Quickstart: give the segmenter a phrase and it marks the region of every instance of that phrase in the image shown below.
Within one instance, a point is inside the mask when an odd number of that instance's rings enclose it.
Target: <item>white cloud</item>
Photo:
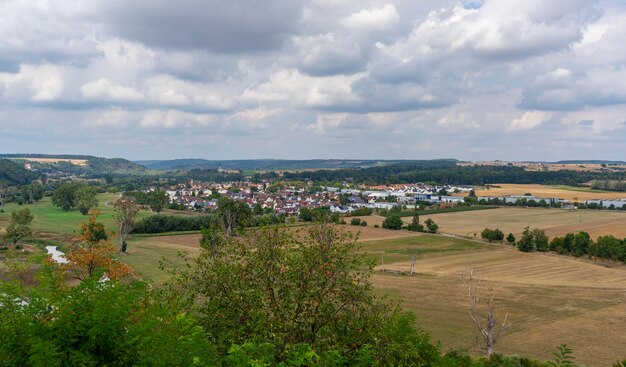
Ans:
[[[509,127],[512,130],[525,130],[532,129],[544,123],[549,121],[554,115],[553,113],[541,111],[527,111],[520,117],[512,121]]]
[[[81,91],[84,97],[91,99],[113,100],[122,101],[135,101],[143,99],[143,95],[141,93],[130,87],[112,83],[109,79],[101,78],[99,79],[85,84],[81,87]]]
[[[338,104],[348,104],[358,101],[358,97],[352,93],[352,83],[362,77],[362,74],[321,77],[313,77],[305,75],[294,69],[282,70],[271,75],[269,81],[245,90],[242,95],[242,101],[261,103],[268,102],[286,102],[298,107],[321,107],[330,106]]]
[[[187,128],[199,126],[207,126],[216,120],[212,115],[204,114],[196,114],[174,110],[148,110],[143,116],[140,121],[140,126],[146,128],[166,128],[170,129],[179,128]]]
[[[40,65],[21,65],[17,73],[0,73],[0,85],[3,85],[5,98],[13,99],[25,98],[31,101],[40,102],[52,101],[60,97],[64,89],[64,81],[63,72],[61,68],[54,65],[44,64]]]
[[[400,17],[394,5],[392,4],[386,4],[381,8],[377,8],[370,10],[363,10],[346,17],[341,20],[342,25],[349,28],[360,28],[384,30],[389,28],[399,21]]]

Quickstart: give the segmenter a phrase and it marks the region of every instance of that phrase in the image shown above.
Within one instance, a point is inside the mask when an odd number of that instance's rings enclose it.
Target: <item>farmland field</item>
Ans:
[[[82,166],[86,166],[88,163],[88,161],[83,159],[76,159],[54,158],[38,158],[24,157],[21,157],[17,158],[12,158],[18,160],[23,160],[41,163],[53,163],[66,162],[70,163],[74,165]]]
[[[486,187],[477,187],[475,190],[477,196],[497,196],[522,195],[529,193],[537,197],[552,198],[560,198],[572,201],[576,200],[583,201],[594,199],[615,199],[626,198],[626,192],[619,192],[595,190],[589,188],[581,187],[541,185],[537,184],[495,184],[496,187],[484,188]]]
[[[426,217],[432,218],[439,226],[439,231],[472,238],[475,232],[479,238],[482,230],[487,227],[500,229],[506,234],[510,232],[517,236],[528,226],[544,229],[549,237],[560,236],[570,232],[587,231],[594,240],[600,235],[613,235],[619,238],[626,238],[626,211],[590,210],[573,210],[537,208],[501,207],[497,209],[465,212],[437,214],[420,217],[423,223]],[[403,218],[405,223],[410,223],[411,218]]]
[[[544,359],[550,358],[557,344],[566,343],[575,350],[577,361],[591,365],[610,365],[616,360],[625,356],[621,349],[626,343],[626,335],[623,331],[623,323],[626,318],[626,267],[615,264],[610,268],[584,260],[550,254],[523,253],[505,245],[495,245],[449,237],[372,228],[376,217],[367,216],[369,227],[361,228],[348,225],[342,227],[352,232],[364,229],[361,235],[361,251],[370,255],[376,262],[378,270],[385,269],[408,270],[411,256],[416,256],[415,276],[403,276],[377,271],[372,279],[377,292],[403,301],[403,308],[414,311],[419,323],[431,336],[434,341],[441,341],[443,349],[462,348],[475,353],[473,327],[467,315],[468,303],[459,276],[471,269],[490,287],[494,288],[497,298],[498,316],[508,313],[513,325],[496,349],[502,353],[523,355]],[[199,253],[199,234],[172,236],[136,237],[129,242],[129,255],[122,258],[156,285],[167,279],[169,275],[158,269],[159,261],[164,256],[166,269],[178,266],[184,262],[176,256],[178,251],[185,251],[192,257]],[[497,212],[497,210],[468,213],[454,213],[468,215]],[[597,333],[597,326],[602,324],[602,333]]]

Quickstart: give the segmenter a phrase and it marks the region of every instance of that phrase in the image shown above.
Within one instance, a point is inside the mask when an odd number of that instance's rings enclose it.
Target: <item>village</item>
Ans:
[[[406,209],[415,209],[418,205],[427,206],[434,205],[444,207],[468,204],[491,205],[510,205],[534,207],[553,207],[565,209],[577,209],[582,207],[592,209],[626,209],[626,199],[598,199],[579,201],[568,200],[556,197],[541,197],[530,195],[474,196],[473,187],[464,185],[431,185],[422,183],[368,186],[355,187],[344,182],[342,187],[316,186],[312,181],[303,186],[271,183],[267,181],[255,183],[249,181],[220,183],[210,182],[196,182],[192,181],[168,188],[166,192],[171,203],[189,210],[202,211],[212,211],[217,208],[219,196],[224,196],[239,201],[245,201],[252,209],[259,208],[265,212],[280,215],[298,215],[301,209],[327,208],[334,213],[347,214],[362,208],[374,210],[389,210],[395,207]]]

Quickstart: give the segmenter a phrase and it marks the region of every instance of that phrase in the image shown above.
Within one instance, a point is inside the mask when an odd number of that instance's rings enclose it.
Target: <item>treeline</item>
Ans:
[[[595,180],[591,182],[591,188],[593,189],[611,191],[619,191],[623,192],[626,191],[626,181],[614,180]]]
[[[624,173],[606,172],[580,172],[563,170],[559,171],[525,171],[522,167],[506,166],[457,166],[455,161],[439,160],[441,161],[426,161],[417,163],[393,165],[360,169],[326,170],[295,172],[284,172],[283,177],[287,180],[326,182],[348,181],[372,185],[381,184],[427,182],[444,185],[449,184],[480,185],[500,183],[525,184],[556,184],[577,186],[589,181],[602,179],[607,180],[611,179],[616,180],[622,178]]]
[[[136,234],[161,233],[183,231],[196,231],[208,228],[211,219],[207,215],[199,216],[162,215],[158,214],[143,218],[136,223],[132,232]]]
[[[550,240],[543,230],[537,228],[533,229],[526,227],[523,232],[521,237],[517,242],[511,232],[506,238],[508,243],[515,246],[522,252],[554,252],[563,255],[570,255],[576,257],[581,257],[586,256],[590,259],[602,259],[614,261],[626,262],[626,239],[618,239],[612,235],[600,236],[594,242],[588,233],[583,231],[576,233],[568,233],[563,236],[558,236]],[[494,230],[487,228],[481,232],[481,237],[490,241],[488,242],[497,241],[503,242],[504,237],[503,232],[498,229]]]
[[[191,231],[199,231],[209,228],[214,223],[219,221],[219,213],[211,214],[193,216],[171,215],[156,214],[143,218],[135,223],[132,233],[139,234],[150,234],[170,232]],[[251,215],[247,218],[244,223],[239,224],[242,228],[249,227],[257,227],[285,223],[285,216],[273,214],[260,214],[258,215]]]

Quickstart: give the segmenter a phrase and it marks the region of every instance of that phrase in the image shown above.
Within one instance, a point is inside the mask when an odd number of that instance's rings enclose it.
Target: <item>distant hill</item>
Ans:
[[[111,158],[113,159],[84,155],[58,155],[36,154],[0,154],[0,158],[4,158],[4,160],[11,160],[23,167],[18,161],[24,161],[24,164],[28,163],[33,171],[45,172],[50,171],[61,171],[76,174],[85,174],[98,175],[102,174],[141,173],[145,171],[144,167],[125,159],[119,158]]]
[[[24,168],[24,166],[12,161],[8,159],[4,159],[0,158],[0,186],[16,186],[28,184],[39,176],[37,174]]]
[[[134,161],[139,164],[149,169],[158,170],[181,170],[204,169],[215,169],[222,168],[228,170],[295,170],[328,169],[363,168],[369,167],[380,166],[405,162],[412,162],[409,160],[367,160],[345,159],[324,159],[302,160],[259,159],[251,160],[217,160],[195,159],[176,159],[172,160],[154,160]]]

